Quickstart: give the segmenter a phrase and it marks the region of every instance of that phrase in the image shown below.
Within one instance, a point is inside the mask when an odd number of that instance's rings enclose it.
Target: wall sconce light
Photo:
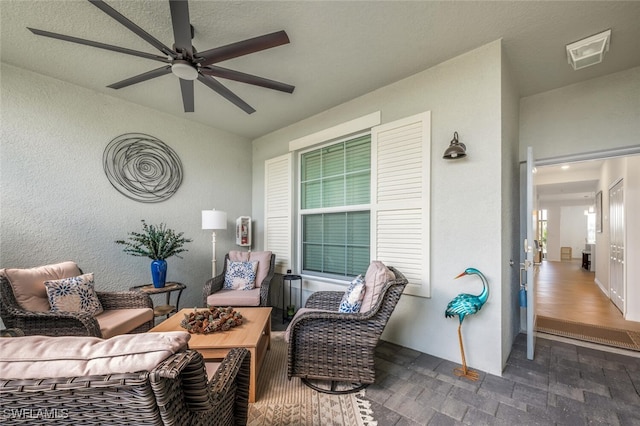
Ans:
[[[450,145],[445,151],[443,158],[448,160],[461,158],[466,157],[466,145],[458,141],[458,133],[454,131],[454,136],[450,143]]]

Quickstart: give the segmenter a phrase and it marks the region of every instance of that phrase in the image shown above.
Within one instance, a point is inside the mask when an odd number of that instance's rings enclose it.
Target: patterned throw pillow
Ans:
[[[225,278],[224,289],[245,290],[250,290],[255,287],[256,273],[258,265],[258,261],[242,261],[236,262],[228,260]]]
[[[69,312],[86,312],[93,315],[103,312],[103,308],[98,298],[94,288],[94,277],[93,273],[87,273],[79,276],[44,282],[52,312],[58,312],[62,311]]]
[[[358,275],[350,284],[344,295],[340,304],[338,312],[345,313],[355,313],[359,312],[365,292],[365,283],[362,275]]]

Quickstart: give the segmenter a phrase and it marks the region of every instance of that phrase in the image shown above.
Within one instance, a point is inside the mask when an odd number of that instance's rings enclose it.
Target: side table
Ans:
[[[283,302],[283,324],[287,321],[291,321],[293,318],[297,310],[302,307],[302,277],[298,275],[291,274],[291,270],[287,270],[287,274],[283,276],[283,286],[282,290]],[[292,296],[292,284],[293,280],[299,282],[299,305],[292,304],[292,299],[295,303],[295,300]],[[288,304],[286,302],[286,288],[284,287],[288,287],[288,291],[289,295]]]
[[[166,293],[166,305],[154,306],[154,315],[156,317],[165,315],[169,317],[171,313],[176,313],[179,309],[179,303],[182,292],[186,287],[186,285],[178,282],[167,282],[163,288],[157,288],[152,285],[154,284],[148,284],[131,287],[129,291],[140,291],[150,295]],[[170,304],[171,293],[177,291],[178,293],[175,306]]]

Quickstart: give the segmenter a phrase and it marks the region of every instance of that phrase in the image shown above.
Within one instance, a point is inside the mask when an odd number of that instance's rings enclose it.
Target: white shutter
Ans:
[[[371,234],[372,258],[395,267],[406,276],[409,282],[404,293],[430,298],[429,262],[430,218],[430,111],[372,128],[372,149]]]
[[[291,204],[292,194],[292,158],[290,153],[265,161],[265,250],[272,251],[276,256],[276,273],[286,274],[287,269],[292,269],[291,263],[292,243],[292,208]]]

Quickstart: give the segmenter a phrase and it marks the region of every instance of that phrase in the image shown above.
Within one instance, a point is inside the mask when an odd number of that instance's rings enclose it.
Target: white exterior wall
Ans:
[[[74,85],[3,64],[0,72],[2,124],[0,144],[0,267],[31,267],[68,260],[76,261],[85,272],[95,272],[96,289],[108,291],[128,290],[132,286],[151,282],[149,269],[150,259],[126,255],[113,240],[126,238],[128,232],[141,230],[141,218],[150,223],[163,222],[195,241],[184,246],[189,250],[181,258],[168,258],[168,280],[183,282],[188,286],[182,294],[181,307],[201,306],[202,287],[211,274],[211,232],[201,230],[201,210],[215,208],[228,211],[229,230],[217,232],[217,256],[220,264],[226,251],[236,248],[233,224],[237,216],[251,214],[251,144],[247,139],[94,92]],[[119,135],[132,132],[154,135],[176,151],[183,165],[183,182],[177,192],[165,202],[148,204],[133,201],[116,191],[106,178],[102,164],[103,151],[109,142]]]
[[[481,312],[465,320],[463,331],[468,364],[473,367],[495,374],[501,374],[503,363],[503,331],[508,340],[512,334],[512,324],[503,324],[503,301],[502,287],[511,281],[503,272],[509,260],[502,249],[503,222],[511,223],[510,212],[503,220],[502,177],[501,76],[501,42],[497,41],[417,74],[255,140],[253,147],[253,216],[257,224],[255,233],[258,247],[263,245],[264,192],[264,161],[286,153],[290,141],[380,110],[382,124],[425,111],[431,111],[432,145],[431,158],[431,299],[403,295],[383,335],[386,340],[459,363],[460,355],[457,334],[458,320],[444,318],[444,311],[448,302],[460,292],[480,292],[480,283],[470,279],[452,279],[467,267],[475,266],[487,275],[491,288],[491,297]],[[461,161],[446,161],[441,158],[455,131],[467,146],[468,157]],[[505,347],[511,348],[511,340]],[[512,137],[514,132],[506,130]]]

